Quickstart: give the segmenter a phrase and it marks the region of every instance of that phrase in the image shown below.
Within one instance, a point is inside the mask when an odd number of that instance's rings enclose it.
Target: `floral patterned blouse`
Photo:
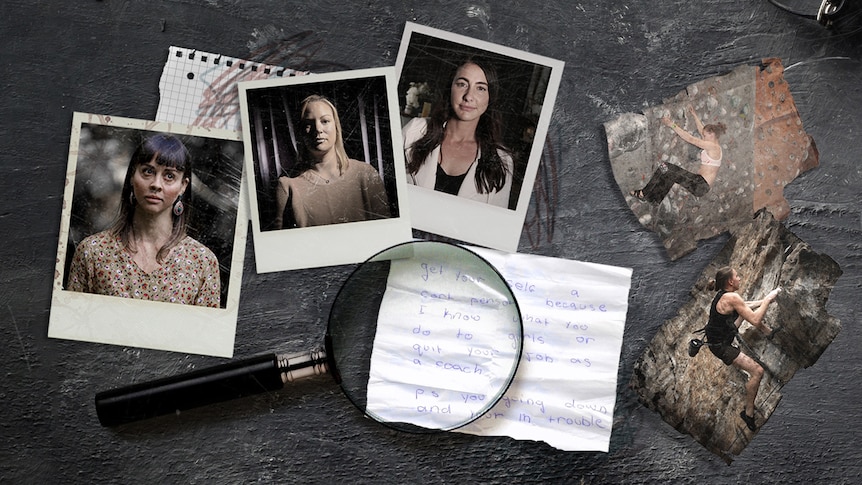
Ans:
[[[220,306],[220,281],[218,260],[212,251],[196,240],[187,236],[171,249],[161,267],[150,273],[142,271],[132,258],[132,254],[124,248],[120,239],[109,231],[104,231],[86,238],[78,245],[71,265],[67,290],[128,298],[216,307]]]

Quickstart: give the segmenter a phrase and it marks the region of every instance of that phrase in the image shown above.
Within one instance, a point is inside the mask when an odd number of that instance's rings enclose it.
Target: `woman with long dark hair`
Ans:
[[[738,347],[732,345],[742,321],[748,321],[766,335],[770,335],[773,331],[762,322],[769,304],[777,297],[779,290],[773,290],[762,300],[747,302],[737,293],[741,285],[741,279],[738,273],[730,267],[723,267],[717,271],[715,279],[709,282],[708,290],[718,290],[710,307],[709,319],[705,331],[709,350],[726,365],[732,365],[746,372],[749,376],[745,387],[746,393],[745,408],[740,412],[740,416],[750,430],[755,431],[755,400],[764,371],[763,367],[751,357],[742,352]]]
[[[473,57],[457,66],[445,96],[434,105],[430,118],[414,118],[403,129],[404,144],[409,183],[419,186],[502,207],[507,209],[512,185],[513,167],[512,155],[502,142],[502,116],[495,106],[499,92],[499,84],[496,72],[491,65]]]
[[[367,163],[348,158],[344,147],[341,124],[336,107],[329,99],[318,95],[313,95],[304,99],[301,106],[299,127],[300,139],[297,149],[297,165],[292,171],[297,175],[279,177],[276,192],[277,210],[275,228],[305,227],[379,219],[391,217],[387,196],[379,172]]]
[[[122,189],[118,216],[111,228],[85,238],[77,247],[70,268],[67,290],[139,299],[214,307],[220,305],[220,281],[218,260],[209,248],[187,235],[188,206],[191,196],[192,161],[184,144],[174,136],[160,133],[146,138],[136,149],[129,162]]]

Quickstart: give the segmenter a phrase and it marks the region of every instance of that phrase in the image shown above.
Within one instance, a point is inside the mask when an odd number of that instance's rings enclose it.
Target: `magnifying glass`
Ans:
[[[102,426],[114,426],[250,395],[281,390],[286,383],[329,372],[352,403],[367,416],[392,428],[415,433],[457,429],[479,418],[501,399],[513,380],[523,350],[523,325],[516,299],[500,273],[482,257],[463,247],[445,242],[413,241],[388,248],[358,266],[342,286],[331,307],[324,346],[293,355],[270,353],[188,373],[101,392],[94,397],[98,417]]]

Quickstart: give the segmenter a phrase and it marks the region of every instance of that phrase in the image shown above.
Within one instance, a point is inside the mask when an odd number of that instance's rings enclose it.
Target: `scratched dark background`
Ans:
[[[532,482],[605,483],[860,483],[862,455],[859,443],[862,361],[859,329],[862,238],[862,120],[862,19],[846,18],[831,32],[814,21],[786,13],[766,1],[732,0],[719,2],[558,0],[527,2],[385,0],[360,2],[307,2],[212,0],[43,2],[4,0],[0,6],[0,65],[3,93],[0,99],[0,312],[0,483],[341,483],[509,483]],[[421,437],[392,431],[361,417],[328,378],[312,380],[287,391],[216,406],[115,431],[98,426],[92,399],[97,391],[221,362],[214,358],[50,339],[46,336],[72,113],[80,111],[148,119],[156,115],[159,76],[170,44],[243,57],[269,58],[289,67],[319,71],[394,65],[404,21],[412,21],[566,61],[541,173],[519,251],[631,267],[634,275],[619,374],[618,402],[609,453],[561,452],[542,443],[448,433]],[[815,365],[798,373],[783,390],[784,400],[748,448],[729,466],[639,404],[626,385],[635,361],[664,320],[674,315],[698,274],[724,243],[724,236],[702,243],[697,251],[671,263],[656,236],[640,227],[616,188],[609,165],[602,123],[673,95],[692,82],[773,56],[781,58],[805,127],[820,148],[820,167],[801,176],[785,190],[793,212],[784,223],[791,231],[837,261],[844,271],[827,306],[844,328]],[[237,358],[271,350],[302,350],[319,342],[331,301],[349,269],[342,267],[256,275],[249,240],[236,345]],[[820,1],[784,0],[813,13]]]

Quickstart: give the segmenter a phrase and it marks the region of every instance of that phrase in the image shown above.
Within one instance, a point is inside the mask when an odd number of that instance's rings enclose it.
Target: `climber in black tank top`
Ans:
[[[745,386],[746,392],[745,408],[739,413],[749,430],[755,431],[755,400],[764,371],[761,365],[732,344],[743,319],[749,322],[766,335],[770,335],[773,331],[762,322],[769,304],[776,298],[780,289],[773,290],[761,301],[745,302],[737,292],[741,286],[741,278],[735,270],[725,266],[717,271],[715,279],[710,282],[710,289],[719,290],[711,304],[709,321],[706,328],[706,340],[711,352],[728,365],[732,365],[748,373],[749,377]]]
[[[711,352],[718,357],[727,365],[731,365],[738,355],[740,350],[732,345],[734,339],[737,334],[737,330],[736,321],[739,317],[738,311],[734,310],[728,315],[724,315],[718,312],[716,308],[717,304],[721,298],[728,291],[720,290],[716,295],[711,305],[708,324],[705,329],[706,337],[706,341]]]

